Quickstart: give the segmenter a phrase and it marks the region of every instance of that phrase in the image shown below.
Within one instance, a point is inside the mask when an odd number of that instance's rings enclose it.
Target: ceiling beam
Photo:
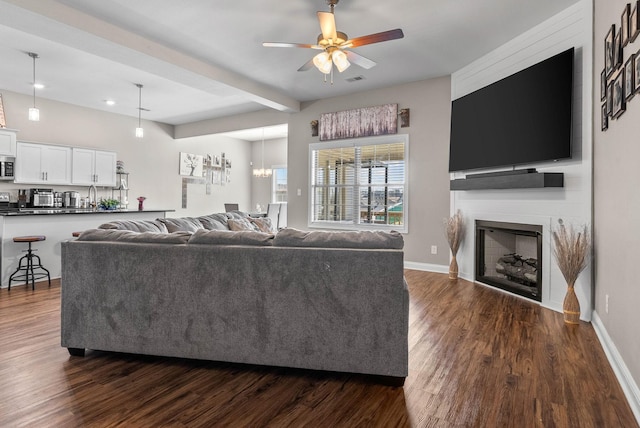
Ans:
[[[243,92],[248,100],[282,112],[300,112],[300,102],[269,87],[231,71],[168,47],[52,0],[0,0],[0,24],[35,35],[122,64],[139,69],[187,86],[223,97],[232,88]]]

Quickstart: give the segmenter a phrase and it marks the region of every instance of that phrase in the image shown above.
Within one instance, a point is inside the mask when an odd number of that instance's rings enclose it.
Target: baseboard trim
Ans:
[[[440,265],[424,263],[405,261],[404,266],[405,269],[410,269],[424,271],[439,273],[447,273],[448,275],[449,269],[449,265]]]
[[[613,342],[610,337],[599,316],[595,310],[592,313],[591,322],[612,368],[621,386],[634,415],[640,425],[640,390],[637,385]]]

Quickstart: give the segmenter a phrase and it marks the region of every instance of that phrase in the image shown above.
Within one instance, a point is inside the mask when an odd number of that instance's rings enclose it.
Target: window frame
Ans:
[[[288,202],[288,169],[287,165],[271,165],[272,172],[271,185],[271,198],[270,196],[271,203],[284,203]],[[287,186],[286,201],[276,201],[276,189],[277,185],[276,180],[277,180],[276,173],[276,169],[283,169],[287,171]]]
[[[394,230],[404,234],[409,232],[409,138],[408,134],[393,134],[388,135],[328,141],[309,144],[308,163],[308,197],[307,206],[308,212],[307,227],[317,229],[372,230]],[[373,224],[359,223],[359,215],[355,216],[356,220],[352,222],[317,221],[313,221],[314,211],[314,151],[319,150],[369,146],[376,145],[400,143],[404,144],[404,173],[403,196],[403,225]],[[356,173],[353,188],[354,194],[359,194],[360,182],[360,174]]]

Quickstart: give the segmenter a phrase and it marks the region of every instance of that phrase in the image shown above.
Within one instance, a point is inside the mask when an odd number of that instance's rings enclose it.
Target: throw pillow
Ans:
[[[179,231],[183,231],[194,232],[200,229],[204,228],[198,219],[190,217],[184,217],[180,218],[160,218],[156,221],[163,223],[166,227],[169,233]]]
[[[227,223],[230,231],[256,231],[256,229],[251,222],[246,219],[229,219]]]
[[[136,232],[159,232],[168,233],[166,226],[161,222],[149,220],[114,220],[99,226],[100,229],[109,229],[128,230]]]
[[[270,218],[265,217],[255,218],[250,217],[248,220],[255,225],[255,226],[258,230],[259,231],[267,233],[271,233],[275,232]]]

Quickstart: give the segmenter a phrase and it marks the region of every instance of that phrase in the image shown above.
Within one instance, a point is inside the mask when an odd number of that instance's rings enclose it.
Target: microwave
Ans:
[[[15,157],[0,156],[0,180],[14,180],[15,176]]]

